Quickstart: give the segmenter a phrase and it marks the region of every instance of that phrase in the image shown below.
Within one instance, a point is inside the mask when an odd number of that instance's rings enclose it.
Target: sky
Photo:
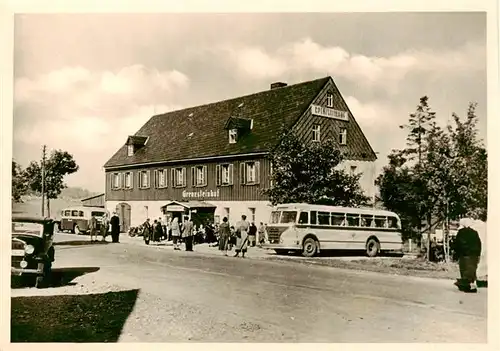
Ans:
[[[14,83],[13,158],[24,167],[32,160],[39,160],[43,143],[49,150],[62,149],[71,153],[80,167],[78,172],[66,178],[67,184],[98,192],[104,191],[104,164],[152,115],[267,90],[272,82],[280,81],[292,84],[331,75],[378,157],[377,168],[384,166],[391,149],[405,147],[405,134],[399,127],[415,109],[421,96],[427,95],[441,125],[450,121],[453,112],[465,118],[468,102],[478,102],[479,134],[486,141],[487,80],[486,75],[486,13],[403,13],[266,13],[196,14],[192,13],[154,14],[16,14],[14,20]]]

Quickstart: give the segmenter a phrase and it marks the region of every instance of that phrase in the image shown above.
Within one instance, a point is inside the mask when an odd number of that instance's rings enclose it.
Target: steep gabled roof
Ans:
[[[224,155],[234,155],[268,151],[268,145],[273,145],[277,142],[276,137],[282,125],[290,129],[321,90],[331,78],[326,77],[320,79],[274,89],[236,98],[153,116],[135,135],[149,138],[146,146],[136,151],[133,156],[127,156],[127,148],[124,144],[108,161],[103,167],[110,167],[157,162],[161,162]],[[227,121],[232,117],[253,119],[253,124],[251,132],[238,138],[238,142],[233,144],[228,143],[228,132],[225,128]]]

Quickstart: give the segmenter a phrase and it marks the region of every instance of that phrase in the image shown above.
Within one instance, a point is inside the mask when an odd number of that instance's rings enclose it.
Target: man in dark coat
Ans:
[[[482,244],[478,232],[470,227],[470,222],[466,219],[461,219],[460,222],[461,227],[457,233],[454,243],[454,248],[459,261],[460,279],[455,283],[461,291],[468,292],[477,292],[476,281],[476,274],[482,248]]]
[[[189,217],[185,217],[184,221],[185,219],[184,225],[182,231],[182,237],[184,238],[185,242],[185,247],[186,251],[193,251],[193,241],[194,229],[194,225],[192,221]]]
[[[116,212],[114,212],[110,220],[111,228],[112,243],[119,243],[120,225],[120,220]]]

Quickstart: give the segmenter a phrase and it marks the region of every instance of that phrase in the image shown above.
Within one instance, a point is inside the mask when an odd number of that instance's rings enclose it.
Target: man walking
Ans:
[[[236,254],[233,256],[238,258],[240,251],[242,254],[243,259],[247,250],[248,244],[248,232],[250,225],[248,221],[246,221],[246,215],[242,215],[242,220],[236,224],[236,243],[235,250]]]
[[[249,228],[248,234],[249,242],[249,243],[251,247],[255,247],[256,245],[257,228],[254,223],[255,222],[252,222]]]
[[[91,242],[96,241],[97,241],[97,220],[95,216],[96,215],[92,215],[89,222],[89,226],[90,240]],[[94,239],[95,236],[95,241]]]
[[[183,237],[185,241],[186,252],[187,251],[193,251],[193,241],[194,227],[193,223],[190,218],[186,216],[185,218],[185,222],[183,230]]]
[[[470,223],[468,219],[460,219],[460,225],[461,227],[457,233],[455,240],[455,250],[459,260],[460,278],[455,284],[459,289],[460,291],[469,292],[477,292],[476,279],[477,269],[481,253],[482,246],[480,238],[477,231],[471,228]]]
[[[265,242],[265,228],[263,222],[260,222],[260,225],[258,229],[258,240],[259,246],[262,246]]]
[[[174,217],[171,223],[171,227],[173,242],[174,250],[180,250],[179,245],[179,239],[181,234],[179,222],[178,224],[178,217]]]
[[[108,233],[110,224],[109,219],[108,213],[106,212],[103,217],[101,224],[100,231],[102,236],[102,240],[103,242],[106,241],[106,237]]]
[[[113,212],[113,215],[110,220],[111,228],[112,243],[119,243],[120,225],[120,220],[116,212]]]

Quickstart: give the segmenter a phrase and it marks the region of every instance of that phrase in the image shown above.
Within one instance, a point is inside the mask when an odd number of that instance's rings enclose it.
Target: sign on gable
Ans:
[[[337,110],[330,108],[317,105],[311,105],[311,113],[314,115],[325,117],[329,118],[342,120],[347,121],[349,120],[347,111],[343,111]]]

